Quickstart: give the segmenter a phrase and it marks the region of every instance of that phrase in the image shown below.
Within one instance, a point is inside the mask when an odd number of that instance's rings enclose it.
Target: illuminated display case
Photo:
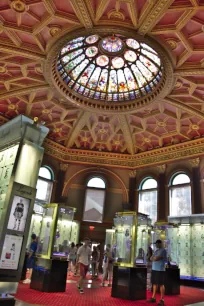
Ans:
[[[193,215],[186,217],[169,217],[169,222],[175,226],[168,228],[168,238],[170,242],[169,253],[172,261],[178,262],[180,269],[182,277],[189,277],[196,278],[204,280],[204,214],[197,215]]]
[[[69,245],[71,241],[72,229],[74,214],[76,210],[75,208],[67,207],[62,207],[57,204],[49,204],[44,206],[44,213],[42,218],[41,225],[40,233],[38,237],[38,243],[37,256],[44,258],[50,259],[52,257],[63,256],[67,257],[69,250]]]
[[[121,266],[133,267],[134,265],[135,254],[136,232],[137,227],[136,224],[136,213],[134,212],[120,212],[122,213],[117,213],[115,219],[114,217],[115,237],[115,253],[116,263]]]
[[[76,245],[79,241],[79,236],[80,226],[80,222],[75,220],[72,223],[72,228],[71,232],[70,243],[74,242]]]
[[[137,233],[136,252],[136,264],[139,263],[145,263],[146,261],[146,256],[148,249],[148,247],[151,243],[151,231],[152,227],[151,225],[152,221],[148,216],[144,214],[138,213],[137,229]]]

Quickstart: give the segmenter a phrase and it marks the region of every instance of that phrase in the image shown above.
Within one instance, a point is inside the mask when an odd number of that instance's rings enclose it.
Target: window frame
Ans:
[[[180,189],[184,187],[188,187],[189,186],[191,190],[190,189],[191,201],[191,215],[193,210],[192,203],[192,192],[191,179],[189,175],[184,171],[178,171],[171,175],[171,176],[169,180],[168,189],[169,208],[169,214],[170,218],[172,216],[173,218],[173,215],[170,214],[172,209],[171,208],[171,202],[170,198],[172,198],[172,194],[173,190],[178,189]],[[187,183],[178,184],[174,185],[172,183],[176,176],[181,175],[179,174],[184,174],[189,177],[189,182]],[[176,217],[181,217],[184,215],[180,215]]]
[[[146,192],[156,191],[157,193],[156,213],[157,213],[156,220],[155,222],[157,222],[158,218],[158,190],[159,186],[158,188],[158,183],[156,179],[152,176],[148,176],[144,178],[143,178],[140,183],[139,185],[138,192],[138,214],[139,212],[139,207],[141,194],[144,194]],[[143,188],[143,184],[149,179],[152,179],[156,181],[157,185],[157,187],[153,188],[145,189],[141,189]],[[148,215],[151,220],[154,221],[152,220],[150,215]]]
[[[106,198],[107,188],[107,184],[106,180],[102,177],[97,175],[92,175],[94,176],[89,176],[89,177],[86,181],[86,186],[84,200],[83,214],[82,219],[83,222],[88,222],[99,223],[103,223],[104,214]],[[90,190],[102,190],[104,191],[103,208],[102,216],[101,221],[87,220],[84,219],[85,209],[86,205],[87,191]],[[88,184],[91,179],[93,179],[94,178],[99,178],[104,181],[105,187],[106,188],[98,187],[89,187]]]

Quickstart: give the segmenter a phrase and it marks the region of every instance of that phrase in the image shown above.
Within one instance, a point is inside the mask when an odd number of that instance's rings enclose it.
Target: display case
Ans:
[[[148,248],[151,244],[151,234],[152,228],[151,224],[152,222],[148,215],[138,213],[137,220],[137,232],[136,251],[136,256],[135,263],[137,264],[141,264],[146,263],[146,256],[148,249]]]
[[[204,281],[204,214],[197,215],[193,215],[185,217],[169,217],[168,219],[172,226],[168,230],[168,238],[170,242],[169,253],[172,261],[178,262],[180,268],[181,274],[181,278],[192,278]]]
[[[134,267],[135,253],[136,238],[137,222],[136,213],[134,212],[120,212],[122,213],[117,213],[115,219],[114,217],[115,239],[115,258],[117,263],[121,266],[126,266],[130,267],[130,266]]]
[[[32,216],[31,223],[30,227],[29,232],[27,243],[27,248],[28,250],[31,242],[31,235],[34,234],[36,235],[38,241],[38,239],[40,234],[42,222],[44,212],[44,208],[40,205],[36,204],[34,204],[34,212]]]
[[[106,231],[105,246],[106,247],[108,243],[109,245],[110,243],[111,247],[115,248],[116,241],[115,240],[115,229],[107,229]]]
[[[76,245],[79,241],[80,224],[80,222],[75,220],[74,220],[72,223],[72,228],[71,232],[70,243],[74,242],[75,244]]]
[[[69,250],[69,246],[71,238],[73,220],[75,211],[75,208],[67,207],[62,207],[57,204],[49,204],[44,206],[44,212],[41,224],[41,227],[39,237],[38,248],[36,254],[40,257],[49,259],[53,257],[61,256],[67,257]]]

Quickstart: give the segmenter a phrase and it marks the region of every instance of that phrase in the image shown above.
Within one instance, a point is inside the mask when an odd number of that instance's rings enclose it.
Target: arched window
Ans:
[[[149,215],[152,221],[152,225],[153,224],[157,221],[157,181],[154,179],[150,177],[146,177],[141,183],[139,187],[139,203],[138,212]]]
[[[98,222],[102,222],[103,217],[103,213],[105,200],[106,186],[105,182],[102,178],[98,177],[93,177],[87,182],[86,189],[83,220],[85,221]]]
[[[192,214],[191,195],[191,190],[190,179],[188,175],[184,173],[176,173],[171,177],[169,187],[169,198],[170,208],[169,215],[172,216],[183,216],[190,215]]]
[[[46,166],[42,166],[39,171],[39,175],[37,183],[37,187],[36,199],[35,203],[38,204],[45,204],[50,203],[50,202],[52,191],[54,176],[54,174],[51,168]]]

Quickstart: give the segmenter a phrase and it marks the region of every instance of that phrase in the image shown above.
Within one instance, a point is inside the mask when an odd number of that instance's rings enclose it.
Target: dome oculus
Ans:
[[[163,67],[158,53],[151,47],[145,43],[141,43],[135,39],[116,34],[111,36],[106,36],[102,37],[97,35],[83,36],[71,40],[62,48],[58,56],[57,63],[57,70],[64,83],[71,89],[87,98],[113,102],[127,101],[132,100],[139,99],[147,95],[152,93],[160,82],[162,78]]]

